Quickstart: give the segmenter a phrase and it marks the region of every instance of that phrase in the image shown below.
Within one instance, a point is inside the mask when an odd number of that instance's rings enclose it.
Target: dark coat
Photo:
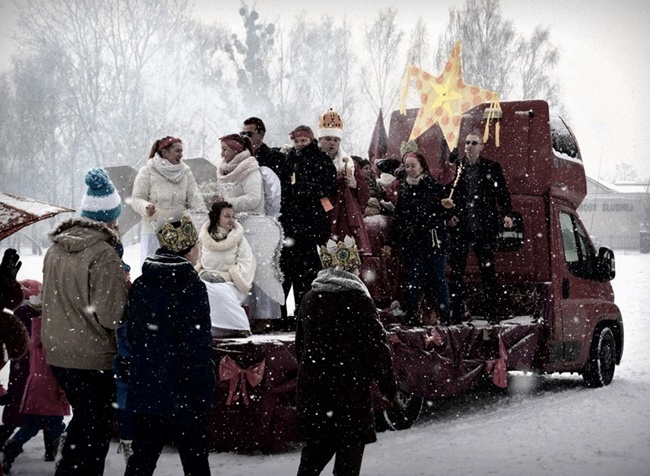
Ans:
[[[321,198],[332,196],[337,194],[336,170],[330,158],[318,146],[314,140],[310,145],[299,151],[292,148],[280,176],[282,191],[282,201],[280,221],[283,226],[285,236],[304,241],[311,241],[324,244],[330,234],[330,219],[321,202]],[[292,177],[296,179],[292,184]]]
[[[147,258],[142,267],[142,273],[132,285],[129,298],[128,336],[131,346],[131,369],[127,399],[128,409],[137,414],[160,415],[172,415],[206,413],[210,410],[215,386],[215,375],[211,345],[212,341],[209,302],[205,285],[199,278],[193,266],[187,259],[160,249],[154,255]]]
[[[255,156],[260,166],[268,166],[279,178],[286,159],[284,154],[277,149],[271,148],[263,142],[255,152]]]
[[[27,380],[30,374],[29,353],[20,358],[11,360],[7,390],[9,397],[9,402],[4,406],[2,414],[2,421],[4,425],[17,427],[21,426],[23,420],[19,410]],[[38,317],[41,313],[29,304],[23,304],[14,311],[14,316],[19,319],[29,334],[31,330],[31,322],[32,318]]]
[[[396,381],[390,348],[387,343],[385,331],[378,319],[377,310],[364,285],[357,277],[348,272],[327,269],[320,272],[311,290],[305,296],[299,309],[296,336],[296,352],[299,362],[297,389],[297,410],[301,434],[307,440],[329,440],[340,446],[373,443],[376,439],[371,397],[371,382],[376,381],[381,392],[391,401],[396,395]]]
[[[401,249],[406,252],[430,250],[434,253],[447,253],[449,243],[446,222],[452,215],[441,205],[441,200],[447,196],[445,188],[430,175],[424,175],[418,183],[413,185],[408,184],[403,177],[400,184],[397,202],[387,242],[390,247]],[[434,244],[434,237],[438,240]],[[436,232],[432,236],[432,231]]]
[[[477,164],[479,176],[477,190],[477,196],[474,201],[474,207],[470,206],[471,198],[468,191],[467,174],[468,162],[466,158],[463,159],[463,168],[452,198],[456,206],[455,213],[459,220],[456,231],[461,234],[468,232],[469,215],[474,214],[485,238],[495,240],[502,225],[502,218],[510,214],[512,210],[510,194],[501,166],[498,162],[487,159],[481,156]]]

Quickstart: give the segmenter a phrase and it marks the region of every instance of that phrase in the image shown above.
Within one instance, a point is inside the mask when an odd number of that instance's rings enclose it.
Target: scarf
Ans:
[[[229,233],[230,230],[225,229],[218,225],[217,226],[216,231],[211,233],[210,234],[210,238],[211,237],[216,241],[221,241],[225,239]]]
[[[333,293],[347,291],[359,291],[370,297],[369,291],[363,282],[355,275],[349,272],[333,268],[327,268],[319,272],[317,277],[312,284],[312,289],[317,292],[331,292]]]
[[[180,183],[184,177],[186,170],[188,166],[182,162],[176,165],[170,163],[169,161],[158,156],[153,157],[153,166],[155,170],[168,180],[173,183]]]
[[[245,150],[237,154],[229,163],[223,162],[220,166],[217,173],[217,181],[224,183],[239,183],[244,178],[254,171],[259,170],[259,165],[256,158],[250,154],[249,150]]]
[[[209,224],[209,220],[203,224],[199,235],[199,239],[202,245],[209,250],[214,251],[224,251],[230,249],[239,245],[239,242],[244,238],[244,231],[242,225],[235,221],[235,227],[229,232],[226,235],[223,239],[217,240],[208,232]],[[228,231],[222,228],[221,228],[221,230]]]
[[[405,178],[407,184],[410,185],[418,185],[421,180],[424,176],[424,174],[422,174],[415,178],[411,178],[407,175]]]

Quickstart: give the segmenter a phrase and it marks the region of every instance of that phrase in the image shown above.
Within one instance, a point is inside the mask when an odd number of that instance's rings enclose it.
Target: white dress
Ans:
[[[201,246],[201,254],[197,268],[200,277],[207,272],[215,273],[223,278],[224,282],[217,283],[205,282],[209,297],[211,322],[213,334],[217,335],[224,330],[234,330],[251,331],[248,317],[242,305],[251,287],[252,281],[256,267],[256,260],[246,239],[241,225],[237,223],[224,239],[217,241],[208,233],[209,221],[204,223],[199,234],[199,239]]]

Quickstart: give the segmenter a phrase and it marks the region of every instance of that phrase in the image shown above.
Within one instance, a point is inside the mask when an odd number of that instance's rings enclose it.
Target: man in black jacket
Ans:
[[[256,158],[260,166],[267,166],[280,178],[281,172],[286,157],[279,150],[270,147],[264,143],[264,138],[266,131],[265,123],[258,117],[250,117],[243,121],[243,126],[241,134],[249,137],[253,148],[253,154]]]
[[[498,288],[494,265],[494,253],[497,241],[497,237],[502,225],[508,228],[512,226],[510,193],[507,186],[502,169],[499,163],[485,158],[480,155],[484,145],[480,132],[472,131],[465,138],[465,157],[458,162],[457,179],[453,197],[456,212],[449,222],[451,233],[450,265],[452,273],[450,287],[452,302],[452,321],[459,323],[462,319],[463,300],[466,296],[464,277],[468,252],[472,249],[477,257],[483,286],[484,295],[487,299],[498,298]],[[489,321],[496,321],[495,305],[486,305],[485,309],[486,317]]]

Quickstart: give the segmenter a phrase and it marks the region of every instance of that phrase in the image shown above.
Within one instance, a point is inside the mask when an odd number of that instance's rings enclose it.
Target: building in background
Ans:
[[[615,249],[639,249],[645,253],[650,252],[650,183],[623,183],[613,184],[587,177],[587,195],[578,210],[582,221],[595,242],[596,246],[605,246]]]

